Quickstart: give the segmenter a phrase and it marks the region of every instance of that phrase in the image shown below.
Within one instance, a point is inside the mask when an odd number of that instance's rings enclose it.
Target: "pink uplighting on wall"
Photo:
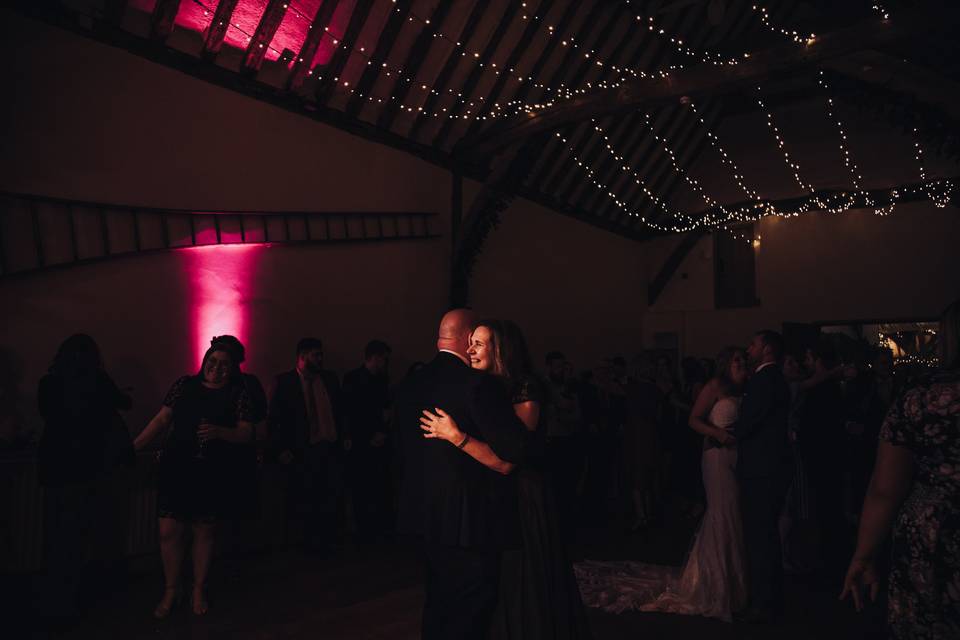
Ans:
[[[246,344],[250,330],[250,303],[255,294],[256,266],[262,251],[267,249],[268,245],[213,245],[183,249],[184,272],[190,292],[190,342],[192,346],[194,363],[197,369],[213,335],[232,334]]]

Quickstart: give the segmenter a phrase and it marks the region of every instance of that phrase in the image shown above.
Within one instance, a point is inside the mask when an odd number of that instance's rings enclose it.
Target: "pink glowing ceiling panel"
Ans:
[[[265,55],[266,60],[277,61],[286,49],[295,55],[299,53],[312,27],[314,19],[326,0],[298,0],[289,2],[281,23]],[[231,17],[224,41],[224,45],[245,50],[254,35],[268,4],[268,0],[239,0]],[[311,66],[327,64],[333,55],[346,29],[357,0],[340,0],[321,40]],[[182,0],[175,21],[176,28],[193,31],[203,36],[209,27],[218,5],[218,0]],[[157,0],[130,0],[130,8],[149,14],[154,10]]]

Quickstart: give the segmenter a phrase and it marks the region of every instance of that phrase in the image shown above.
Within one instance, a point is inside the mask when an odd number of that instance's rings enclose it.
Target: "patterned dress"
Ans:
[[[228,428],[236,428],[239,421],[253,421],[250,398],[243,384],[231,384],[215,390],[204,386],[198,376],[186,376],[177,380],[165,396],[164,405],[171,408],[173,413],[172,427],[161,452],[158,485],[157,516],[185,522],[213,522],[222,518],[234,518],[249,513],[254,495],[249,490],[251,479],[246,476],[256,471],[247,464],[253,444],[237,444],[217,439],[201,445],[196,435],[202,421]]]
[[[910,449],[915,457],[915,474],[912,489],[901,509],[894,526],[892,569],[890,577],[888,619],[894,637],[922,640],[960,638],[960,370],[931,375],[902,395],[888,413],[880,433],[881,440]]]

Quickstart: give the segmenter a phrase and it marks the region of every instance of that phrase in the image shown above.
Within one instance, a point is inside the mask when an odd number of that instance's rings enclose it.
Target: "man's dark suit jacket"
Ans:
[[[300,376],[296,369],[278,375],[275,380],[273,395],[270,403],[268,420],[271,446],[275,455],[289,449],[297,458],[309,445],[309,427],[304,394]],[[342,431],[339,416],[339,385],[336,375],[329,371],[322,371],[320,374],[329,394],[335,421],[337,425],[337,440],[341,441],[347,436]]]
[[[399,441],[402,470],[400,489],[398,532],[421,536],[427,544],[471,548],[502,549],[519,543],[519,531],[516,486],[513,475],[504,475],[487,468],[448,441],[424,438],[419,421],[423,409],[441,408],[455,419],[460,429],[472,437],[487,443],[502,460],[519,463],[524,455],[526,429],[515,413],[503,385],[493,376],[472,369],[451,353],[439,352],[434,360],[401,384],[396,399],[396,431]]]
[[[786,465],[790,464],[791,454],[787,434],[787,425],[790,403],[789,387],[778,366],[772,363],[754,374],[747,383],[738,419],[734,426],[734,434],[736,438],[738,451],[737,474],[742,478],[773,476]]]

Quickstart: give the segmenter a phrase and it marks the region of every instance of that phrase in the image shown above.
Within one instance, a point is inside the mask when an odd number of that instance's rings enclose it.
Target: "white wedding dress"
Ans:
[[[683,567],[672,567],[627,561],[613,562],[587,561],[574,565],[584,604],[616,613],[631,609],[713,617],[728,621],[732,620],[732,612],[742,609],[747,601],[746,573],[737,482],[735,474],[737,452],[735,447],[717,448],[705,449],[702,456],[702,470],[707,502],[707,508],[694,539],[691,550]],[[722,428],[729,428],[736,421],[739,410],[739,398],[728,397],[717,400],[709,415],[710,424]]]

